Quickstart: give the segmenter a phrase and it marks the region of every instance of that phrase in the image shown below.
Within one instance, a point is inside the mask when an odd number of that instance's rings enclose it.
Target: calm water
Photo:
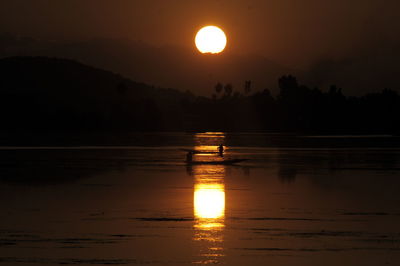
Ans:
[[[202,264],[253,265],[400,265],[400,150],[397,138],[376,136],[367,138],[343,136],[339,138],[313,137],[302,138],[257,134],[234,134],[211,133],[207,134],[168,134],[152,135],[129,146],[109,147],[4,147],[0,149],[0,265],[93,265],[114,264],[179,265]],[[212,165],[194,165],[190,167],[183,162],[185,155],[184,149],[215,151],[221,142],[228,147],[224,158],[243,158],[251,160],[236,166]],[[195,155],[196,160],[222,160],[214,154]]]

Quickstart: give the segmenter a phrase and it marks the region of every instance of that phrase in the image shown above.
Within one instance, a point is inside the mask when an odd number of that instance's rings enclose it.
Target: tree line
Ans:
[[[0,60],[0,105],[1,131],[34,129],[43,130],[55,129],[66,130],[114,130],[153,131],[242,131],[265,130],[282,132],[342,134],[351,133],[386,134],[400,134],[400,96],[395,90],[387,89],[362,96],[345,96],[341,88],[332,85],[327,92],[300,84],[294,76],[286,75],[279,78],[278,82],[279,92],[273,96],[270,90],[255,91],[250,80],[245,81],[239,92],[229,83],[217,83],[213,89],[210,97],[197,96],[189,91],[183,92],[177,90],[157,88],[129,80],[111,72],[94,68],[69,60],[38,57],[15,57]]]
[[[234,92],[231,84],[224,85],[220,83],[216,84],[215,91],[210,99],[199,97],[185,105],[185,112],[201,119],[196,121],[200,121],[197,125],[200,129],[205,125],[216,130],[269,130],[293,132],[350,133],[383,133],[398,134],[400,122],[400,96],[396,91],[389,89],[384,89],[380,92],[367,94],[363,96],[345,96],[340,88],[333,85],[325,92],[318,88],[312,88],[300,84],[295,76],[285,75],[278,79],[279,93],[274,97],[269,89],[258,91],[251,94],[251,81],[245,81],[242,93],[238,91]]]

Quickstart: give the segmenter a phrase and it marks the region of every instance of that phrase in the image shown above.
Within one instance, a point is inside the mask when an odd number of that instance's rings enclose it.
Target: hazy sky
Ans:
[[[380,47],[398,43],[400,28],[398,13],[400,2],[393,0],[238,0],[147,0],[140,1],[129,0],[1,0],[0,5],[0,32],[8,32],[38,38],[76,40],[96,37],[127,38],[161,46],[167,44],[192,47],[195,31],[201,26],[209,24],[219,25],[227,32],[229,40],[229,49],[237,53],[259,54],[292,67],[303,67],[321,58],[341,59],[361,53],[368,53]]]

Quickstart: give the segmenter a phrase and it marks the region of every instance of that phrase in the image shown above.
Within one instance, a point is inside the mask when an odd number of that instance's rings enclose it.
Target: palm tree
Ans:
[[[244,90],[245,94],[249,94],[251,90],[251,84],[252,84],[251,80],[246,80],[245,83]]]
[[[215,90],[217,94],[217,96],[220,94],[223,88],[223,83],[222,85],[219,81],[215,86]]]
[[[232,93],[233,92],[233,88],[232,84],[229,83],[224,86],[225,95],[229,97]]]

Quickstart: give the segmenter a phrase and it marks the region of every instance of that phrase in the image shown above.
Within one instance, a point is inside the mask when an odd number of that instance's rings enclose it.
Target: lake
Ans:
[[[204,264],[241,265],[399,265],[400,258],[400,138],[390,136],[304,136],[258,133],[136,133],[104,145],[75,141],[76,145],[60,146],[0,147],[0,265],[181,265]],[[236,165],[202,164],[188,166],[185,162],[186,148],[204,152],[193,155],[196,161],[219,161],[232,158],[249,159]],[[220,144],[224,144],[226,150],[223,159],[214,153]]]

